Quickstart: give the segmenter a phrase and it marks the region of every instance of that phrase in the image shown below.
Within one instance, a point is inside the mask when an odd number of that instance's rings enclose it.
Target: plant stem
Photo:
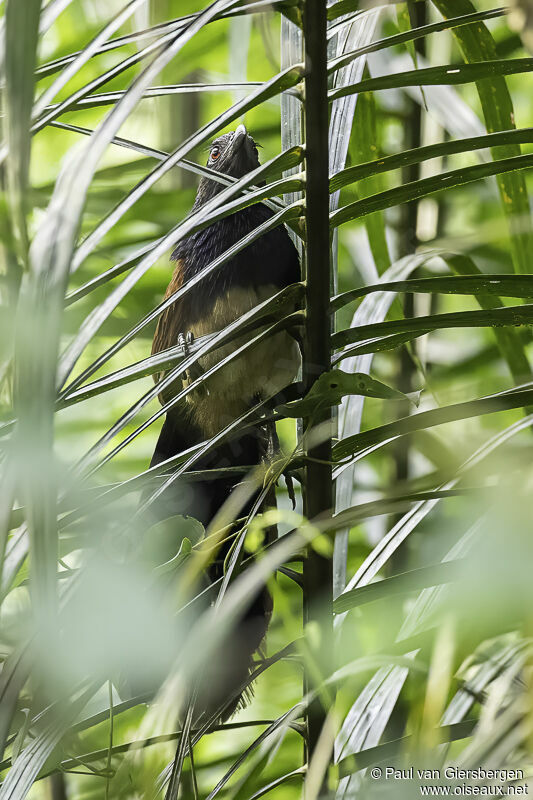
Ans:
[[[307,282],[305,347],[303,373],[306,390],[310,388],[319,375],[330,370],[330,320],[328,309],[330,290],[330,234],[329,230],[328,137],[326,0],[306,0],[303,21],[306,72],[305,77],[306,185]],[[304,564],[304,624],[314,628],[313,643],[317,646],[311,648],[316,660],[312,671],[324,677],[331,672],[332,658],[332,560],[310,548]],[[310,520],[331,511],[333,504],[333,493],[331,467],[331,409],[325,409],[318,418],[314,417],[314,431],[309,431],[309,420],[304,421],[307,437],[312,436],[308,449],[309,458],[304,495],[304,512]],[[318,699],[309,705],[307,713],[307,757],[309,763],[315,754],[327,713],[322,701]],[[306,691],[317,679],[311,680],[310,668],[306,675]],[[326,790],[327,774],[322,788]]]

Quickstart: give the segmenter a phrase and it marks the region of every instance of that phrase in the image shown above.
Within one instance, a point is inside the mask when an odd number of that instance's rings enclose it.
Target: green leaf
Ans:
[[[334,460],[340,460],[360,452],[367,448],[412,432],[445,423],[508,410],[527,407],[533,403],[533,389],[529,388],[508,391],[478,399],[455,404],[418,413],[358,434],[343,440],[332,447]]]
[[[93,57],[128,45],[137,43],[146,39],[153,39],[155,35],[170,31],[177,31],[185,27],[200,14],[197,13],[166,21],[143,30],[119,36],[106,42],[98,48]],[[252,4],[247,4],[241,8],[225,10],[220,13],[220,19],[228,18],[242,14],[262,11],[284,6],[288,8],[297,4],[297,0],[252,0]],[[53,60],[42,65],[37,69],[36,76],[38,80],[42,79],[64,69],[78,56],[79,51]]]
[[[482,178],[533,167],[533,154],[527,154],[454,170],[409,183],[355,202],[342,207],[330,215],[331,225],[336,226],[351,220],[360,218],[370,213],[434,194],[454,186],[467,184]]]
[[[517,384],[531,377],[531,370],[528,358],[518,332],[513,328],[494,328],[494,334],[500,350],[509,367],[511,373]],[[481,274],[471,259],[462,255],[446,257],[446,261],[452,269],[463,275]],[[484,292],[476,292],[476,298],[481,307],[486,310],[501,308],[503,305],[498,297],[494,297],[492,291]],[[503,291],[497,294],[506,294]]]
[[[427,293],[461,295],[493,295],[509,297],[529,298],[533,297],[533,276],[486,274],[481,273],[475,266],[472,261],[468,259],[470,267],[467,273],[467,263],[460,261],[465,257],[460,255],[448,254],[443,252],[441,257],[458,272],[461,271],[459,277],[432,277],[411,279],[400,281],[390,281],[347,291],[332,298],[331,305],[332,312],[336,311],[355,300],[377,292],[388,291],[403,293]],[[460,269],[463,262],[465,267]]]
[[[393,302],[394,295],[390,292],[378,292],[363,300],[353,316],[351,326],[355,328],[363,324],[371,324],[384,321]],[[364,401],[363,397],[349,396],[339,411],[338,427],[339,437],[342,439],[359,432],[362,418]],[[334,558],[334,593],[338,594],[344,588],[346,571],[345,566],[347,556],[349,529],[337,532],[335,537]],[[403,279],[433,257],[428,254],[415,254],[404,258],[395,263],[381,276],[380,283],[388,280]],[[354,465],[348,465],[336,480],[336,508],[341,511],[352,504],[354,481]],[[350,372],[362,372],[369,374],[373,359],[373,352],[369,351],[368,356],[350,359],[348,366]]]
[[[218,782],[214,788],[207,797],[206,800],[211,800],[218,795],[220,791],[244,762],[268,737],[273,737],[267,746],[268,750],[272,749],[275,745],[276,741],[279,736],[284,734],[285,730],[289,725],[301,712],[300,706],[297,706],[281,716],[267,727],[244,751],[240,757],[234,762],[230,768]],[[273,735],[277,733],[277,737]]]
[[[225,339],[231,340],[234,335],[262,313],[266,304],[275,302],[275,296],[246,313],[215,335],[193,355],[192,354],[163,378],[131,407],[127,411],[91,448],[78,464],[78,469],[85,469],[94,461],[96,456],[120,430],[124,428],[145,406],[175,380],[181,373],[199,360],[206,353],[216,349]],[[100,462],[99,467],[114,457],[137,436],[164,413],[178,404],[188,394],[204,383],[210,376],[224,368],[226,364],[237,358],[246,350],[277,332],[302,321],[302,315],[294,314],[261,331],[218,362],[181,390],[167,403],[119,444]],[[169,480],[170,483],[180,475],[203,453],[204,449],[212,449],[218,441],[240,426],[249,416],[254,417],[255,407],[241,417],[231,423],[205,445],[199,448]],[[164,485],[154,495],[158,496],[165,489]]]
[[[373,765],[391,761],[407,746],[413,742],[413,735],[408,735],[401,738],[363,749],[353,755],[347,757],[338,762],[337,767],[342,778]],[[451,725],[441,726],[435,732],[436,741],[443,742],[450,742],[468,738],[472,733],[479,722],[476,718]]]
[[[365,325],[336,332],[332,337],[332,344],[336,348],[359,341],[371,336],[376,337],[399,333],[413,333],[420,336],[424,332],[450,328],[465,327],[487,327],[529,325],[533,323],[533,303],[522,306],[506,306],[487,310],[460,312],[454,312],[387,321],[370,325]]]
[[[62,393],[58,402],[58,408],[62,408],[127,384],[142,377],[165,371],[176,366],[189,355],[194,355],[215,339],[218,334],[209,334],[198,338],[186,348],[180,345],[167,349],[124,368],[111,373],[91,383],[75,388],[78,382],[74,382]],[[263,307],[263,311],[255,317],[254,327],[261,320],[263,324],[278,318],[292,308],[302,295],[302,288],[300,284],[295,284],[281,291],[272,302]],[[244,328],[235,331],[231,336],[232,341],[244,332]],[[119,341],[126,344],[125,337]]]
[[[232,257],[258,238],[265,232],[272,229],[294,214],[298,206],[278,213],[249,234],[208,265],[171,296],[161,303],[115,343],[70,383],[60,394],[60,399],[81,385],[115,354],[139,333],[145,327],[173,303],[190,292],[192,288],[208,275],[228,262]],[[96,307],[83,324],[76,338],[69,346],[62,357],[58,370],[61,381],[68,375],[86,346],[100,327],[128,292],[156,260],[160,253],[159,248],[155,253],[152,249],[141,259],[127,279],[114,289],[102,304]],[[165,251],[168,246],[161,243],[161,252]],[[296,290],[292,287],[291,292],[301,293],[301,289]]]
[[[32,119],[36,118],[44,111],[51,111],[45,107],[73,77],[80,71],[81,67],[91,59],[104,43],[108,40],[110,35],[121,27],[124,23],[137,9],[145,0],[130,0],[99,33],[71,62],[40,96],[32,109]]]
[[[285,416],[294,418],[312,416],[321,408],[338,405],[346,395],[356,395],[386,399],[405,400],[406,395],[372,378],[364,373],[349,373],[336,369],[322,374],[315,382],[304,398],[276,407],[277,411]]]
[[[435,506],[440,502],[440,498],[436,497],[418,503],[406,513],[374,548],[350,581],[347,588],[350,589],[369,584],[391,559],[398,548],[428,515]],[[446,491],[455,487],[460,479],[467,475],[469,470],[477,466],[493,453],[504,445],[512,438],[531,425],[533,421],[533,415],[512,424],[492,437],[473,453],[471,457],[461,465],[457,471],[457,477],[445,484],[441,489]],[[419,622],[419,607],[424,605],[424,599],[420,596],[401,629],[408,637],[414,632],[410,620],[416,618]],[[453,547],[446,557],[455,558],[463,555],[464,551],[459,547],[456,551]]]
[[[187,40],[209,22],[218,17],[225,7],[235,6],[238,0],[220,0],[181,25],[171,26],[159,36],[154,36],[147,46],[100,74],[88,83],[78,89],[53,109],[42,114],[33,124],[31,132],[35,133],[43,129],[48,123],[75,106],[78,101],[114,79],[133,66],[153,56],[153,65],[159,60],[166,61],[168,53],[178,40]],[[76,71],[78,66],[99,52],[101,43],[107,39],[107,32],[115,29],[116,21],[120,24],[132,12],[140,0],[130,0],[128,7],[120,10],[113,21],[83,50],[75,55],[64,72]],[[61,75],[57,80],[58,87],[62,82]],[[151,65],[144,69],[149,69]]]
[[[470,493],[471,490],[455,489],[439,489],[422,492],[413,492],[405,494],[394,494],[384,495],[380,499],[358,504],[339,511],[332,516],[330,524],[332,532],[344,527],[352,527],[364,520],[379,515],[396,513],[408,508],[413,504],[434,499],[438,500]]]
[[[533,71],[533,58],[507,59],[497,59],[461,65],[447,65],[403,72],[368,79],[330,91],[329,95],[330,101],[349,94],[386,89],[433,85],[454,85],[478,81],[489,77],[523,73]],[[511,120],[507,119],[502,131],[512,127]]]
[[[530,209],[527,189],[524,176],[519,174],[501,175],[497,178],[504,211],[509,221],[511,236],[511,246],[515,272],[530,273],[530,256],[533,244]],[[512,73],[505,70],[488,75],[481,74],[475,79],[488,133],[515,128],[515,115],[512,101],[505,79],[501,76]],[[453,33],[462,51],[468,67],[477,70],[480,65],[495,64],[497,53],[496,43],[486,26],[481,22],[455,29]],[[444,17],[461,12],[467,14],[475,10],[470,0],[433,0],[434,4]],[[494,160],[518,156],[520,152],[519,146],[508,145],[492,150]],[[525,68],[531,69],[532,59],[521,60]],[[513,69],[520,66],[517,62],[511,60],[506,62]]]
[[[5,102],[7,145],[9,156],[7,163],[7,182],[14,234],[18,247],[18,254],[21,265],[27,268],[28,237],[26,220],[27,208],[27,195],[31,148],[30,124],[34,90],[34,76],[38,38],[41,2],[37,0],[29,0],[23,3],[18,0],[8,0],[5,21],[5,73],[6,77]]]
[[[378,132],[375,97],[373,93],[365,93],[359,96],[356,115],[356,120],[358,133],[355,144],[355,157],[358,162],[363,163],[378,156]],[[391,264],[391,260],[387,240],[385,218],[381,211],[365,216],[365,223],[369,243],[378,273],[382,274]],[[363,178],[357,187],[365,196],[379,193],[384,187],[381,178],[376,175]]]
[[[388,171],[399,169],[431,159],[459,153],[466,153],[488,147],[526,143],[533,144],[533,128],[522,128],[509,130],[456,140],[437,143],[409,150],[351,166],[337,173],[330,178],[330,192],[335,192],[347,185],[364,179],[369,176]]]
[[[28,732],[31,719],[29,709],[21,709],[24,717],[23,723],[14,739],[12,747],[11,758],[11,763],[14,764],[21,752]]]
[[[328,71],[332,71],[344,66],[352,60],[361,56],[410,42],[433,33],[472,23],[481,20],[486,20],[499,17],[507,13],[505,8],[497,8],[454,17],[405,31],[382,39],[330,60],[328,64]]]
[[[166,574],[177,570],[190,554],[194,545],[198,544],[205,536],[205,528],[194,518],[181,515],[175,515],[159,522],[149,528],[143,540],[143,556],[148,563],[153,565],[155,574]]]
[[[272,790],[283,784],[296,779],[299,781],[303,780],[305,776],[305,767],[300,767],[274,780],[262,787],[251,795],[249,796],[249,800],[259,800],[259,798],[263,797]]]
[[[241,82],[212,84],[206,83],[172,84],[150,87],[143,92],[143,99],[201,93],[214,92],[237,92],[244,89],[254,89],[263,85],[260,81]],[[102,107],[113,105],[121,99],[125,92],[119,90],[92,94],[79,100],[68,109],[68,113],[79,110]],[[44,110],[48,112],[53,112],[59,108],[59,104],[48,106]],[[66,109],[60,113],[67,113]]]
[[[27,744],[8,773],[0,789],[0,800],[24,800],[43,766],[72,723],[83,709],[96,690],[94,686],[83,692],[78,692],[78,696],[70,699],[68,704],[62,703],[61,713],[57,713],[58,709],[53,708],[46,714],[42,728],[39,734]]]
[[[344,592],[334,600],[334,613],[343,613],[358,606],[401,594],[406,594],[432,586],[453,582],[459,576],[464,565],[461,561],[446,561],[438,564],[419,568]]]
[[[411,30],[411,20],[410,7],[408,2],[403,3],[399,3],[396,10],[396,15],[398,28],[402,35],[404,33],[404,41],[408,52],[416,69],[419,70],[417,51],[413,43],[413,38],[406,36]]]

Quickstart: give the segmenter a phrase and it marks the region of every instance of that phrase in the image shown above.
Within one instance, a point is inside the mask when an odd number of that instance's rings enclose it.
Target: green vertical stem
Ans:
[[[328,132],[326,0],[306,0],[303,23],[305,58],[306,197],[307,275],[305,348],[303,370],[304,385],[308,390],[319,376],[330,369],[330,329],[329,304],[331,267],[330,262],[328,161]],[[332,664],[332,560],[310,548],[304,564],[304,623],[314,630],[310,640],[315,666],[323,678],[330,673]],[[304,497],[304,512],[310,520],[330,513],[333,506],[333,494],[331,464],[331,411],[326,409],[313,417],[314,429],[310,431],[310,420],[304,420],[306,434],[310,439]],[[307,713],[307,732],[308,760],[313,759],[328,710],[320,698],[309,705]],[[306,690],[316,683],[315,675],[306,677]]]
[[[55,773],[50,776],[50,800],[67,800],[68,797],[66,787],[65,776],[61,773]]]

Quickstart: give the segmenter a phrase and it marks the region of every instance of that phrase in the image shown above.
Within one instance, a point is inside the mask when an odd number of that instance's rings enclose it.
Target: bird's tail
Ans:
[[[254,654],[259,649],[267,631],[272,611],[272,599],[265,585],[251,596],[238,623],[207,666],[198,697],[198,706],[209,717],[228,700],[220,718],[225,720],[240,706],[245,704],[247,693],[238,693],[238,688],[244,684],[253,667]],[[194,471],[216,470],[231,467],[242,467],[244,471],[225,475],[215,475],[212,479],[188,480],[184,488],[182,481],[171,484],[157,500],[154,518],[160,520],[177,515],[193,516],[207,528],[217,513],[245,476],[246,469],[259,463],[264,453],[264,445],[260,431],[253,430],[217,447],[215,451],[200,457],[193,467]],[[168,414],[163,425],[151,462],[152,467],[180,453],[198,441],[193,430],[181,420]],[[208,569],[209,580],[220,587],[224,571],[224,562],[238,529],[237,524],[232,531],[227,531]],[[241,508],[240,515],[245,518],[259,498],[257,492]]]

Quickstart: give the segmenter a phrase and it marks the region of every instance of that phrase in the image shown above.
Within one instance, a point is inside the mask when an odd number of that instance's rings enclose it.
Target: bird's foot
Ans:
[[[203,370],[197,362],[188,367],[182,374],[182,380],[187,387],[203,374]],[[191,331],[185,332],[187,333],[180,332],[177,339],[178,345],[183,348],[185,358],[187,358],[190,352],[190,347],[194,341],[194,335]],[[207,391],[204,386],[201,389]]]
[[[177,342],[179,346],[183,347],[185,358],[189,355],[190,350],[190,346],[194,341],[194,334],[190,331],[184,333],[182,332],[178,333]]]

